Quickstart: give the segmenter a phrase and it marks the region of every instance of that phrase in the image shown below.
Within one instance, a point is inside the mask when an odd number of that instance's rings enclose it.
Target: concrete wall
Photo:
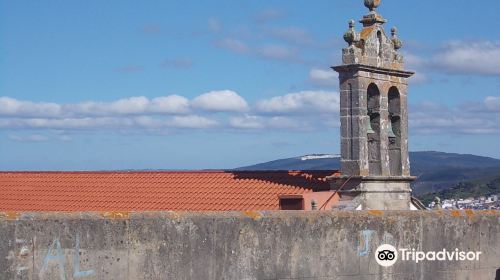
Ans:
[[[0,279],[200,279],[340,279],[344,280],[365,279],[483,279],[492,280],[500,267],[500,211],[382,212],[378,211],[358,212],[283,212],[198,213],[163,212],[159,213],[84,213],[64,214],[0,213]],[[384,242],[400,248],[412,248],[425,251],[446,249],[452,251],[456,249],[482,252],[479,261],[425,261],[418,263],[399,260],[393,267],[385,268],[375,262],[374,252]]]

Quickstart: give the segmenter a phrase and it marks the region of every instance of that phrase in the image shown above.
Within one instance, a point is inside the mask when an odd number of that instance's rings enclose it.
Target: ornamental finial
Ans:
[[[394,47],[395,50],[402,48],[402,42],[397,36],[397,28],[395,27],[394,26],[391,30],[392,37],[391,41],[392,40]]]
[[[349,28],[351,29],[355,27],[355,21],[351,19],[349,22]]]
[[[381,15],[377,13],[376,8],[380,6],[381,2],[381,0],[364,0],[364,4],[370,11],[367,15],[363,16],[363,19],[359,22],[363,23],[363,27],[371,26],[375,24],[384,24],[387,20],[383,19]]]
[[[355,21],[354,20],[350,20],[349,23],[349,28],[347,32],[345,33],[343,37],[344,39],[349,45],[350,47],[356,40],[356,32],[354,29],[355,25]]]
[[[397,26],[396,28],[395,26],[391,28],[391,34],[393,37],[397,36]]]
[[[364,4],[371,12],[375,11],[376,8],[381,5],[381,0],[364,0]]]

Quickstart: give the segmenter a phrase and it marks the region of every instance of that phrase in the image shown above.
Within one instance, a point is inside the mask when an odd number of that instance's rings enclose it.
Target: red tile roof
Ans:
[[[322,189],[329,188],[325,178],[335,173],[324,171],[266,171],[262,172],[228,171],[192,171],[188,172],[0,172],[0,211],[153,211],[168,210],[191,211],[260,210],[279,210],[278,195],[289,194],[300,194],[310,192],[317,188]]]

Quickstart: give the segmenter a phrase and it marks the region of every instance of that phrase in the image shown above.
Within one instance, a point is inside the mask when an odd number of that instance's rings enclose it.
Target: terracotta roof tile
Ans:
[[[198,210],[217,211],[238,210],[279,210],[279,194],[300,194],[310,192],[315,188],[326,188],[328,184],[325,178],[334,174],[334,171],[266,171],[256,172],[234,171],[192,171],[188,172],[0,172],[0,211],[158,211],[171,210],[194,211]]]

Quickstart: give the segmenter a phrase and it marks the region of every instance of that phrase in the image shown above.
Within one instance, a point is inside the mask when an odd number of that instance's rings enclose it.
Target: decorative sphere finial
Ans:
[[[392,37],[393,36],[397,36],[397,28],[396,27],[392,27],[391,30]]]
[[[391,29],[392,39],[391,39],[393,43],[394,47],[394,48],[396,51],[402,48],[403,44],[401,40],[398,38],[397,33],[397,29],[398,28],[394,27],[392,28]]]
[[[381,1],[382,0],[364,0],[364,4],[370,11],[374,11],[379,5],[380,7]]]
[[[355,25],[355,21],[354,20],[350,20],[349,23],[349,28],[347,32],[345,33],[343,37],[344,39],[349,45],[350,47],[356,40],[356,32],[354,29]]]
[[[355,26],[355,21],[351,19],[349,22],[349,28],[354,28]]]

